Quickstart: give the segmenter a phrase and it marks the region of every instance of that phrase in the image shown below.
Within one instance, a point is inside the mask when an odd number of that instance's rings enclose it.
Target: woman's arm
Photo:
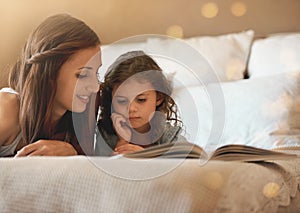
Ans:
[[[0,146],[4,145],[8,145],[12,143],[20,132],[19,115],[19,100],[17,95],[15,94],[0,92]],[[62,141],[52,140],[40,140],[36,142],[28,145],[19,150],[16,156],[28,156],[39,155],[58,156],[77,155],[77,152],[71,144]]]
[[[4,145],[8,145],[12,143],[18,135],[20,131],[19,118],[19,103],[18,96],[15,94],[0,92],[0,146]]]
[[[61,141],[55,140],[40,140],[36,142],[35,142],[24,147],[20,150],[19,150],[15,156],[15,157],[28,156],[67,156],[76,155],[78,154],[74,147],[69,143]]]

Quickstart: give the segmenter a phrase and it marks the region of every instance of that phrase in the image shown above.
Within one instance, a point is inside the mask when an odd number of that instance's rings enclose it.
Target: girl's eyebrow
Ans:
[[[141,93],[135,96],[136,97],[144,95],[145,96],[149,96],[149,93],[145,92],[143,93]],[[114,97],[119,98],[126,98],[127,100],[127,97],[126,96],[118,95],[114,95]]]
[[[92,70],[94,68],[85,66],[83,67],[78,68],[78,70],[87,69],[88,70]]]
[[[140,96],[143,95],[148,96],[150,94],[147,92],[143,92],[145,93],[141,93],[136,96]]]

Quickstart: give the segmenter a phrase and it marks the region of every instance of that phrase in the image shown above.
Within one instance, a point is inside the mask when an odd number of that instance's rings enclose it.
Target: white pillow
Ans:
[[[106,72],[111,64],[121,55],[131,51],[141,50],[150,55],[158,64],[162,69],[165,75],[174,83],[174,87],[180,87],[183,85],[195,85],[199,84],[199,82],[193,73],[188,70],[185,66],[179,63],[174,63],[174,60],[170,60],[170,58],[161,55],[153,54],[149,53],[147,49],[147,42],[137,42],[131,41],[139,37],[133,37],[126,40],[114,43],[107,45],[101,45],[102,57],[102,65],[100,69],[100,80],[102,81]],[[184,70],[184,72],[176,72],[180,70]],[[153,35],[149,35],[150,37]]]
[[[275,73],[290,72],[296,71],[300,70],[300,33],[291,34],[275,35],[267,38],[254,41],[251,52],[249,61],[248,70],[249,75],[251,78],[264,75],[270,75]]]
[[[288,73],[281,73],[276,75],[244,80],[240,81],[217,84],[210,84],[206,88],[199,86],[184,88],[174,91],[173,97],[179,106],[183,122],[186,127],[187,139],[203,147],[208,146],[208,139],[212,131],[216,134],[222,134],[221,140],[215,141],[211,141],[219,146],[227,144],[244,144],[268,149],[289,146],[300,145],[300,72],[292,72]],[[206,91],[214,91],[221,86],[224,97],[223,101],[218,93],[216,98],[213,92],[210,99]],[[215,115],[215,121],[220,123],[212,123],[213,115]],[[215,111],[213,108],[211,100],[214,100]],[[212,129],[213,126],[218,129]],[[222,109],[225,114],[222,114]]]
[[[212,111],[212,106],[206,87],[199,85],[195,86],[176,88],[174,89],[172,96],[176,103],[179,111],[180,118],[183,123],[184,130],[183,133],[185,137],[188,141],[199,145],[203,147],[208,143],[208,141],[212,127],[213,114]]]
[[[207,77],[206,74],[211,75],[211,68],[215,71],[215,75],[217,75],[217,80],[224,81],[230,81],[243,79],[251,44],[253,39],[254,33],[251,29],[245,32],[215,36],[203,36],[180,40],[176,39],[149,38],[147,41],[147,49],[150,53],[165,56],[197,73],[197,74],[204,83],[215,81],[215,79],[211,80],[211,76]],[[176,64],[172,66],[166,65],[170,68],[176,71],[186,72],[182,68],[182,66],[176,66]],[[159,64],[164,67],[164,63],[158,60]],[[195,54],[195,49],[198,54]]]

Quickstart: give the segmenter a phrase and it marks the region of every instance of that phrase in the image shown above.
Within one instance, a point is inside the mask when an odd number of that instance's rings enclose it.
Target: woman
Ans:
[[[5,88],[0,91],[0,156],[19,156],[52,155],[61,156],[81,154],[91,154],[93,145],[92,136],[95,127],[90,125],[88,118],[90,105],[93,109],[93,98],[99,89],[97,75],[98,69],[101,64],[100,47],[100,41],[96,33],[83,22],[66,14],[60,14],[49,17],[38,26],[29,37],[18,60],[10,72],[9,81],[10,88]]]

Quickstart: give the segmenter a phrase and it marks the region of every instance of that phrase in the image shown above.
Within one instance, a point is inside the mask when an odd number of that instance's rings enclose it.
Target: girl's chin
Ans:
[[[132,125],[132,128],[136,131],[140,133],[146,133],[150,131],[150,127],[147,125],[138,125],[140,126],[136,125],[137,126]]]

